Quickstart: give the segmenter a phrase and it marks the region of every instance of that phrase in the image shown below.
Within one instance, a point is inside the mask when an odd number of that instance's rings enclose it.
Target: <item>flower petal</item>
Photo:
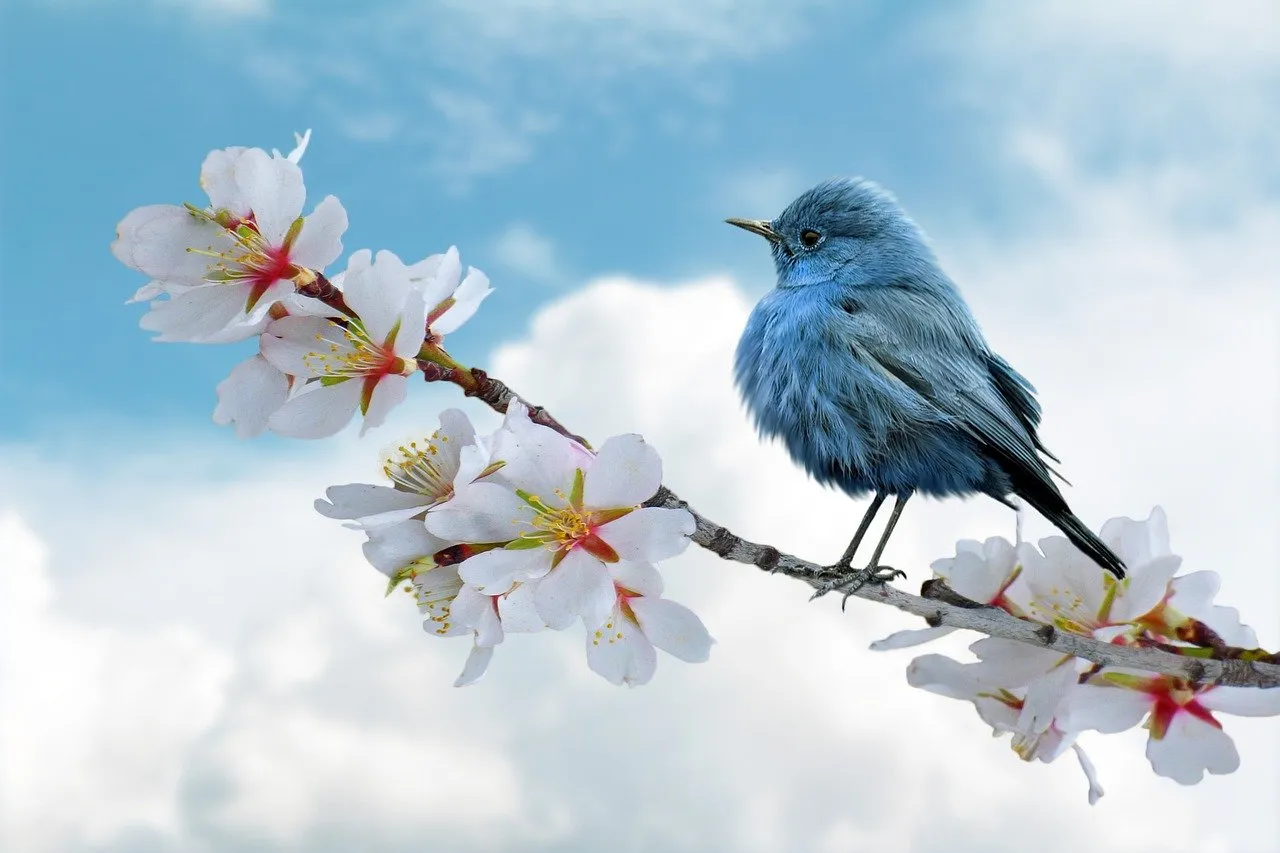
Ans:
[[[348,226],[347,212],[335,196],[330,195],[325,197],[305,219],[300,232],[292,247],[291,258],[295,264],[320,272],[340,256],[343,248],[341,238]]]
[[[597,457],[585,474],[584,503],[587,508],[606,509],[639,505],[652,496],[661,484],[662,464],[657,452],[636,433],[611,437],[599,448]]]
[[[1132,621],[1144,616],[1164,600],[1171,579],[1181,565],[1182,558],[1173,554],[1156,557],[1144,563],[1127,561],[1131,571],[1122,584],[1122,593],[1118,595],[1111,612],[1111,621],[1120,622]]]
[[[616,520],[599,527],[595,532],[604,540],[625,560],[655,562],[677,555],[685,550],[696,527],[693,515],[686,510],[657,507],[642,507]]]
[[[285,402],[288,391],[288,379],[283,373],[269,363],[260,355],[256,355],[237,365],[217,387],[218,402],[213,414],[213,421],[220,425],[235,424],[237,436],[241,438],[256,436],[265,430],[270,415]]]
[[[648,563],[621,560],[607,564],[607,569],[614,583],[621,588],[637,595],[655,597],[660,596],[664,588],[663,579],[657,568]]]
[[[421,523],[412,520],[368,532],[368,540],[361,546],[366,559],[378,570],[389,576],[394,576],[410,563],[433,554],[445,547],[445,543],[428,533]]]
[[[518,584],[511,590],[498,598],[498,607],[503,629],[508,632],[517,633],[529,633],[541,631],[547,626],[538,614],[535,602],[535,592],[541,581],[532,581]]]
[[[393,346],[394,354],[403,359],[410,360],[415,359],[426,337],[427,308],[420,294],[412,289],[406,296],[398,317],[399,327]]]
[[[451,246],[445,253],[431,256],[416,264],[411,269],[410,276],[419,281],[418,287],[429,309],[433,309],[454,293],[458,286],[461,272],[460,256],[456,247]]]
[[[382,425],[392,409],[406,399],[408,392],[408,377],[398,374],[391,374],[380,377],[377,381],[361,426],[360,435],[363,436],[369,429]],[[352,379],[352,384],[360,381]]]
[[[1203,692],[1196,698],[1202,706],[1208,709],[1239,716],[1269,716],[1280,715],[1280,689],[1273,688],[1267,689],[1223,686],[1217,686]]]
[[[258,333],[261,329],[247,324],[237,329],[232,329],[233,322],[245,316],[244,311],[249,289],[237,285],[210,284],[192,289],[166,300],[157,300],[151,304],[150,311],[141,318],[139,324],[141,328],[158,333],[155,340],[165,342],[185,342],[208,343],[247,339]],[[219,333],[231,333],[230,338]]]
[[[547,626],[555,630],[565,630],[576,618],[581,617],[587,626],[598,626],[604,623],[616,602],[616,593],[610,576],[603,563],[576,547],[569,552],[559,564],[540,580],[534,593],[534,601],[538,614]]]
[[[503,638],[501,626],[497,621],[493,598],[480,592],[469,585],[464,585],[459,591],[450,609],[451,621],[475,631],[477,645],[493,646],[501,642]]]
[[[327,500],[318,499],[313,503],[316,511],[331,519],[356,519],[366,524],[371,519],[383,519],[389,515],[409,514],[395,519],[398,523],[424,511],[426,498],[418,494],[378,485],[354,483],[329,487],[326,491]]]
[[[311,316],[288,316],[271,322],[266,328],[261,341],[262,354],[271,364],[289,375],[305,377],[323,376],[325,363],[315,358],[317,351],[329,355],[339,352],[348,352],[352,349],[341,327],[324,318]]]
[[[1152,707],[1152,698],[1145,693],[1120,686],[1082,684],[1070,692],[1057,714],[1059,727],[1069,730],[1094,730],[1108,734],[1116,733],[1130,729],[1139,724]]]
[[[883,638],[872,642],[868,648],[877,651],[886,651],[910,647],[926,643],[954,632],[958,629],[948,626],[938,626],[929,628],[898,631]]]
[[[371,340],[380,345],[400,320],[411,285],[403,264],[392,252],[378,251],[375,261],[371,266],[358,270],[349,270],[343,281],[344,296],[347,303],[358,315]],[[413,335],[414,329],[400,329],[404,334]]]
[[[629,602],[638,623],[648,640],[656,647],[685,662],[704,662],[709,658],[710,648],[714,641],[697,615],[682,605],[666,599],[643,597],[636,597]]]
[[[503,478],[517,488],[539,497],[552,506],[565,506],[565,501],[557,496],[557,491],[568,493],[576,471],[583,459],[574,449],[575,442],[547,427],[533,423],[528,418],[523,407],[513,407],[502,427],[494,436],[493,459],[506,462],[502,470]]]
[[[248,215],[250,208],[235,182],[234,167],[236,162],[246,149],[244,145],[211,151],[202,163],[199,182],[209,198],[213,210],[226,209],[241,219]]]
[[[432,325],[432,330],[441,335],[446,335],[455,331],[474,315],[482,302],[493,290],[489,285],[489,278],[480,271],[472,268],[454,293],[455,303],[446,310]]]
[[[465,663],[462,671],[454,683],[455,687],[467,686],[476,682],[484,675],[492,659],[494,648],[490,646],[474,645]]]
[[[656,651],[637,624],[615,610],[609,619],[598,630],[587,633],[586,644],[588,664],[592,670],[614,684],[634,686],[645,684],[651,679],[656,667]]]
[[[530,507],[506,487],[480,481],[459,492],[451,499],[428,513],[426,525],[435,535],[455,543],[477,543],[507,542],[517,538],[528,526],[533,513]]]
[[[542,578],[550,570],[551,554],[544,549],[511,549],[497,548],[470,557],[460,564],[459,573],[464,581],[487,595],[500,595],[509,591],[515,582]]]
[[[1088,803],[1093,806],[1105,793],[1098,780],[1095,767],[1083,749],[1077,743],[1072,743],[1071,748],[1075,753],[1081,768],[1085,775],[1088,782]]]
[[[1077,671],[1072,658],[1058,665],[1043,676],[1032,680],[1027,687],[1017,725],[1018,732],[1026,734],[1041,734],[1048,730],[1068,694],[1077,683]]]
[[[1156,773],[1186,785],[1196,784],[1201,780],[1205,771],[1216,775],[1234,772],[1240,765],[1239,755],[1231,738],[1221,729],[1188,713],[1174,713],[1163,739],[1149,738],[1146,750],[1147,757]]]
[[[280,409],[273,413],[268,422],[269,428],[278,434],[298,438],[320,438],[334,435],[349,423],[358,405],[361,392],[361,383],[356,379],[325,387],[317,382],[310,383],[306,390],[289,399]]]
[[[180,207],[172,205],[151,205],[132,210],[117,226],[117,236],[111,247],[113,253],[122,263],[161,281],[192,284],[203,282],[209,270],[210,257],[187,250],[192,248],[221,253],[231,246],[232,240],[221,227]]]
[[[289,228],[301,213],[305,198],[305,191],[301,170],[296,164],[284,159],[273,158],[264,151],[251,148],[243,152],[236,160],[233,168],[236,186],[243,199],[252,210],[261,236],[272,246],[280,246]]]

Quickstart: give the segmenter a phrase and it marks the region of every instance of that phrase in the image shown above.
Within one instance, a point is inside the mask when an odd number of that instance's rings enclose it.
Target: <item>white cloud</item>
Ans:
[[[924,47],[952,60],[951,89],[973,109],[994,114],[996,131],[1018,138],[1044,134],[1065,145],[1065,154],[1099,174],[1149,175],[1164,181],[1172,173],[1189,190],[1188,203],[1215,204],[1265,192],[1280,172],[1273,153],[1280,144],[1280,114],[1274,94],[1280,83],[1280,6],[1266,0],[1172,5],[1154,0],[1051,0],[1024,4],[985,2],[955,6],[923,23]]]
[[[527,223],[517,222],[507,227],[494,241],[493,251],[497,261],[512,271],[532,281],[545,284],[566,284],[567,275],[558,257],[555,244]]]
[[[374,470],[377,442],[247,443],[198,448],[154,434],[104,447],[35,446],[0,450],[0,500],[28,521],[5,526],[3,728],[35,746],[6,750],[3,839],[14,849],[75,850],[121,843],[139,826],[176,849],[599,849],[607,845],[676,851],[983,850],[1249,851],[1275,835],[1275,720],[1229,719],[1245,761],[1240,772],[1185,789],[1150,774],[1140,735],[1086,739],[1109,795],[1091,810],[1074,764],[1023,765],[962,705],[905,686],[906,654],[872,655],[869,640],[915,621],[863,602],[809,604],[804,586],[693,552],[667,569],[670,596],[696,608],[719,641],[707,665],[662,660],[654,684],[632,691],[614,689],[586,669],[578,636],[517,637],[501,649],[484,683],[461,691],[449,688],[467,645],[424,637],[406,600],[382,599],[382,578],[360,561],[358,535],[314,514],[309,503],[329,483],[363,479]],[[1226,600],[1277,645],[1273,525],[1280,508],[1280,385],[1276,380],[1275,234],[1280,213],[1260,206],[1210,228],[1185,229],[1131,185],[1093,184],[1068,171],[1061,186],[1070,226],[999,247],[979,233],[941,246],[995,346],[1042,387],[1047,441],[1063,458],[1074,506],[1090,522],[1164,503],[1187,568],[1220,570]],[[589,437],[639,430],[663,453],[667,482],[701,510],[746,535],[818,561],[838,555],[862,506],[809,483],[777,447],[759,445],[730,386],[731,351],[751,305],[734,282],[720,278],[665,287],[612,277],[541,309],[524,339],[500,348],[485,366]],[[912,502],[889,555],[916,583],[957,538],[1012,533],[1010,514],[992,501]],[[399,413],[381,442],[447,404],[437,388]],[[11,799],[14,780],[42,779]],[[84,806],[66,810],[66,784]]]

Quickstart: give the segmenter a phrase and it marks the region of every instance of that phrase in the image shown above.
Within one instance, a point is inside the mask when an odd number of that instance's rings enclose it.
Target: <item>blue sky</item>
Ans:
[[[431,429],[447,405],[491,425],[493,415],[441,387],[422,388],[377,431],[316,442],[236,438],[211,422],[215,387],[249,347],[152,344],[126,300],[143,281],[109,253],[116,223],[136,205],[202,200],[196,177],[206,151],[231,145],[289,148],[294,130],[314,129],[303,165],[311,205],[330,192],[349,210],[346,250],[389,248],[410,261],[455,244],[497,289],[449,345],[593,439],[639,431],[663,454],[665,481],[705,514],[747,536],[818,562],[838,555],[863,507],[815,485],[752,431],[729,380],[733,348],[751,305],[773,282],[766,248],[720,220],[771,215],[816,180],[861,173],[891,188],[925,229],[995,347],[1039,387],[1046,443],[1062,458],[1072,506],[1090,524],[1163,506],[1185,570],[1218,570],[1223,592],[1269,648],[1280,645],[1275,520],[1280,514],[1280,53],[1280,13],[1272,0],[1176,6],[1159,0],[883,3],[828,0],[453,0],[356,4],[245,0],[9,0],[0,7],[0,259],[0,791],[0,846],[34,853],[409,850],[894,851],[1252,853],[1278,835],[1275,719],[1230,719],[1243,768],[1186,789],[1149,772],[1140,735],[1086,739],[1108,795],[1091,809],[1071,761],[1024,765],[960,704],[906,687],[908,653],[872,654],[870,641],[919,622],[864,602],[809,604],[802,586],[726,564],[697,548],[663,566],[670,596],[698,612],[718,642],[705,665],[662,659],[652,685],[619,691],[587,671],[576,635],[504,643],[480,685],[452,690],[467,645],[423,638],[418,616],[360,559],[360,537],[312,511],[326,485],[374,479],[382,446]],[[886,556],[916,582],[963,537],[1012,536],[1011,514],[990,500],[912,501]],[[969,639],[953,636],[938,649],[960,656]]]
[[[460,5],[374,3],[355,13],[345,4],[15,3],[6,7],[4,110],[9,127],[3,168],[7,310],[20,314],[43,304],[56,277],[69,337],[87,343],[88,370],[68,370],[62,358],[30,358],[45,336],[37,324],[7,324],[0,355],[25,368],[4,373],[5,434],[19,438],[55,429],[71,408],[109,418],[165,419],[197,429],[210,405],[209,389],[231,363],[225,350],[153,346],[132,324],[141,309],[121,306],[138,280],[107,253],[115,222],[138,204],[203,200],[194,180],[204,151],[231,144],[286,147],[293,131],[312,126],[316,137],[305,162],[311,199],[335,193],[351,212],[346,248],[389,248],[411,259],[457,244],[465,260],[489,272],[499,290],[487,307],[489,335],[506,338],[541,304],[595,274],[620,271],[661,279],[732,270],[758,289],[768,281],[762,250],[720,223],[728,215],[768,216],[806,185],[837,173],[864,173],[893,188],[928,227],[963,218],[995,229],[1040,208],[1036,186],[989,154],[997,145],[987,110],[942,85],[955,59],[920,34],[932,11],[923,3],[904,16],[889,8],[815,2],[772,11],[768,4],[713,5],[716,33],[690,32],[677,4],[659,4],[650,21],[617,3],[618,26],[577,29],[568,14],[516,39]],[[511,228],[553,247],[556,268],[539,273],[505,262],[498,241]],[[472,332],[454,341],[463,355],[477,356],[486,344]]]

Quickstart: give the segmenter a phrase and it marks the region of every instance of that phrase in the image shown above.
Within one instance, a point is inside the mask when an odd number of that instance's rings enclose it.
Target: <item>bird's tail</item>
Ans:
[[[1098,565],[1111,573],[1117,578],[1124,578],[1127,571],[1123,561],[1063,504],[1059,506],[1046,506],[1027,497],[1029,503],[1048,520],[1052,523],[1081,551]]]

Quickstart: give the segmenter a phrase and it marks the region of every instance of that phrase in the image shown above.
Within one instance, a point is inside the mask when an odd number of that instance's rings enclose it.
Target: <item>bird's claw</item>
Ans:
[[[814,600],[830,592],[846,585],[841,602],[841,610],[844,611],[848,598],[867,583],[882,584],[889,582],[899,577],[906,577],[906,572],[887,566],[869,566],[855,571],[847,566],[833,566],[826,570],[836,575],[832,579],[827,581],[815,591],[810,600]]]

